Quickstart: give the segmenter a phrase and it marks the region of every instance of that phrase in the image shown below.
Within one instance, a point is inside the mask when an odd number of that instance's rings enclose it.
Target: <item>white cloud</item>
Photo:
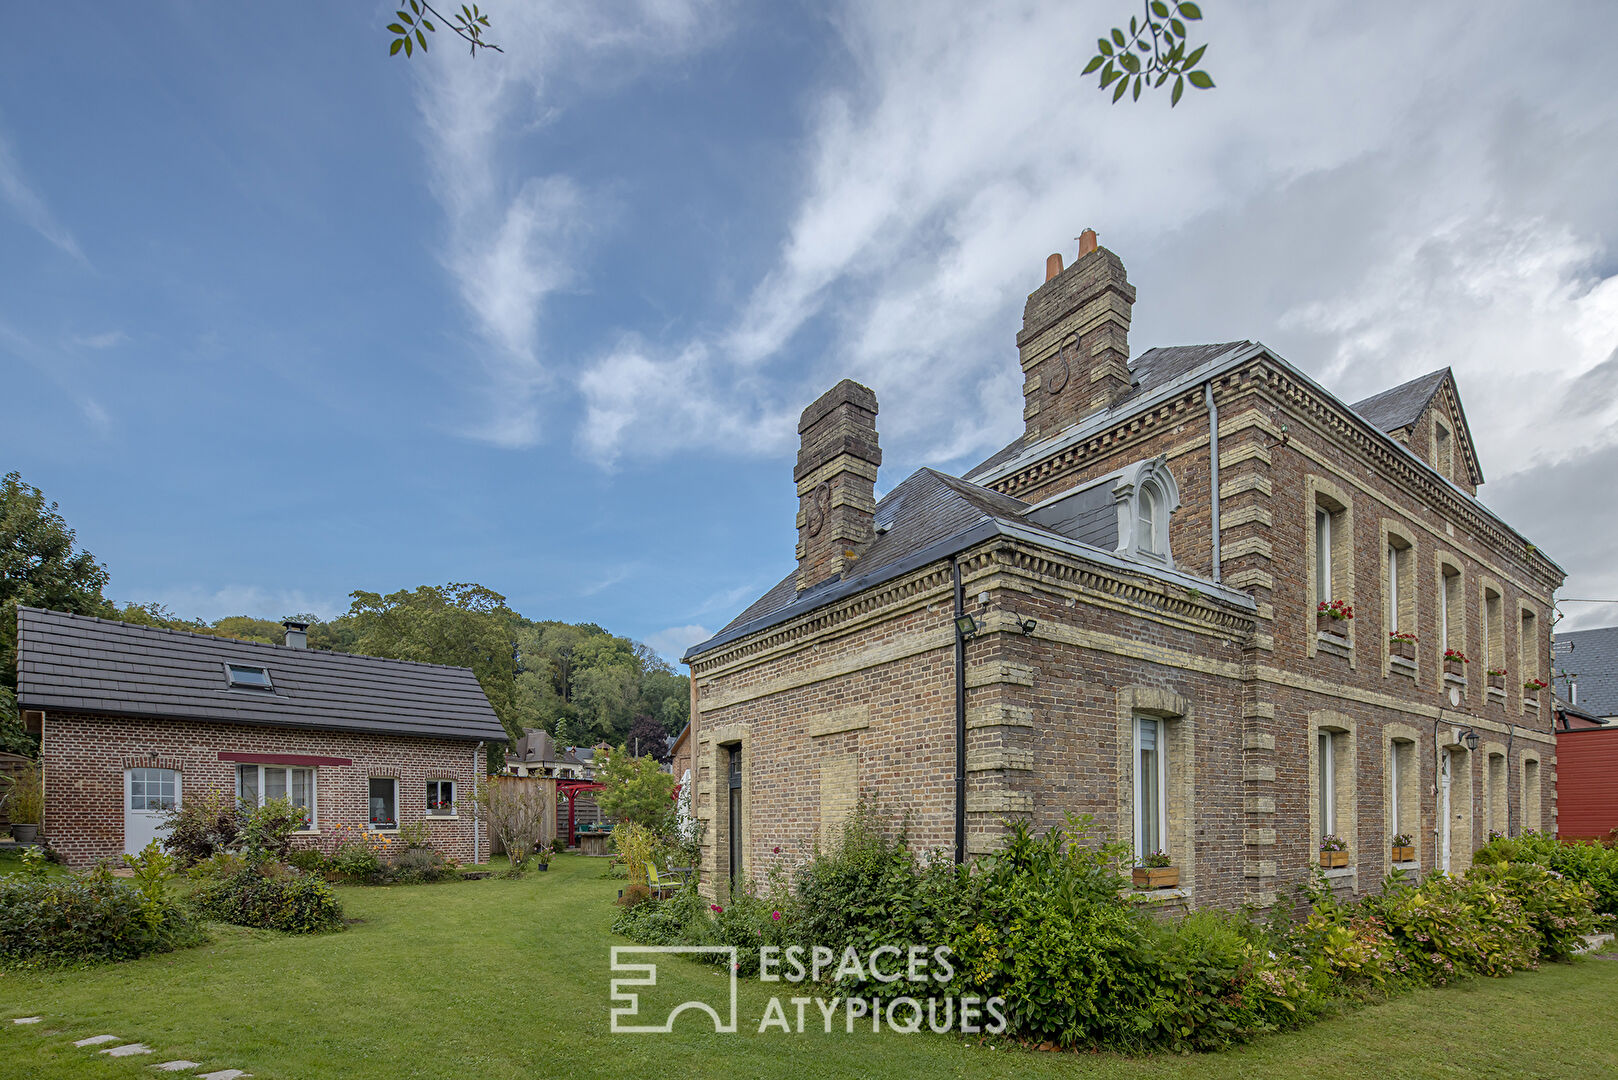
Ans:
[[[129,341],[129,336],[121,330],[114,330],[100,333],[84,335],[76,335],[70,339],[72,344],[80,347],[100,350],[114,347]]]
[[[65,253],[82,262],[87,261],[71,232],[56,219],[43,200],[30,186],[6,139],[0,134],[0,197],[23,222]]]
[[[968,463],[1014,436],[1023,426],[1014,341],[1024,296],[1041,282],[1044,258],[1089,225],[1124,259],[1139,290],[1131,338],[1136,354],[1154,345],[1258,337],[1352,400],[1447,364],[1455,369],[1492,487],[1537,462],[1582,460],[1618,439],[1618,365],[1602,367],[1617,345],[1618,117],[1608,106],[1598,24],[1618,30],[1618,12],[1599,4],[1542,7],[1223,5],[1202,24],[1219,90],[1192,95],[1174,111],[1161,99],[1114,106],[1078,73],[1105,12],[1056,0],[985,6],[961,1],[918,19],[907,5],[849,4],[834,21],[847,55],[817,95],[803,151],[804,186],[779,239],[777,258],[724,328],[705,339],[606,351],[578,381],[589,407],[579,438],[596,455],[659,457],[690,447],[779,456],[796,440],[784,422],[835,379],[851,375],[877,390],[890,483],[916,463]],[[1554,553],[1557,537],[1577,528],[1578,510],[1545,506],[1514,522]],[[1597,579],[1586,563],[1568,559],[1571,592]]]
[[[645,643],[671,662],[675,664],[689,647],[713,636],[711,631],[699,625],[686,625],[667,628],[650,635],[645,639]]]
[[[609,212],[604,201],[561,172],[528,176],[520,164],[523,132],[544,123],[559,104],[551,85],[564,75],[575,90],[609,79],[628,79],[645,64],[687,51],[705,34],[709,5],[702,0],[641,0],[630,12],[578,1],[506,7],[489,37],[506,50],[473,58],[448,45],[420,59],[419,104],[425,120],[433,189],[449,220],[442,258],[481,337],[478,414],[466,433],[504,447],[532,446],[541,436],[540,392],[550,383],[540,333],[547,298],[575,284],[578,250],[589,223]]]
[[[1482,325],[1457,334],[1490,290],[1511,294],[1516,315],[1539,322],[1510,336],[1544,349],[1520,382],[1575,375],[1606,352],[1608,296],[1585,297],[1613,221],[1613,200],[1588,190],[1618,169],[1618,149],[1596,75],[1567,64],[1566,26],[1601,10],[1524,14],[1505,9],[1476,14],[1457,35],[1452,7],[1334,9],[1282,4],[1221,11],[1204,23],[1219,90],[1193,95],[1172,112],[1163,100],[1113,106],[1075,73],[1096,33],[1095,10],[1056,1],[1008,6],[961,3],[918,20],[905,5],[850,5],[835,22],[850,61],[818,95],[803,152],[806,185],[780,239],[778,258],[725,328],[706,339],[607,350],[578,381],[588,406],[580,441],[596,454],[658,457],[688,446],[778,454],[793,441],[783,422],[834,379],[853,375],[877,389],[890,461],[940,462],[992,450],[1019,430],[1021,404],[1013,341],[1024,295],[1039,283],[1044,255],[1092,224],[1129,265],[1140,289],[1136,345],[1247,336],[1304,348],[1287,354],[1305,367],[1371,390],[1466,355],[1477,369]],[[1514,149],[1527,142],[1534,161],[1578,158],[1587,182],[1529,180]],[[1497,306],[1484,321],[1502,358],[1508,317]],[[1536,59],[1576,73],[1554,86],[1534,75]],[[1399,332],[1415,320],[1428,330],[1413,342]],[[1420,301],[1400,287],[1421,280]]]

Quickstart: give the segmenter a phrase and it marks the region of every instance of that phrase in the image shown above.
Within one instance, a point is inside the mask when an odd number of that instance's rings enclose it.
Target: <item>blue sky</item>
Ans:
[[[640,3],[485,4],[505,53],[471,59],[442,35],[424,60],[387,57],[384,8],[359,5],[53,4],[50,33],[0,39],[0,466],[44,488],[111,572],[114,598],[163,601],[183,615],[340,613],[348,591],[478,580],[531,616],[595,621],[675,654],[782,576],[792,562],[796,413],[844,375],[870,383],[882,402],[883,490],[923,464],[964,469],[1009,439],[1021,424],[1014,340],[1023,296],[1039,283],[1044,257],[1091,224],[1125,261],[1139,290],[1132,346],[1258,337],[1353,400],[1446,363],[1455,366],[1489,480],[1481,495],[1573,572],[1566,595],[1618,596],[1617,509],[1577,497],[1618,467],[1618,135],[1596,53],[1618,23],[1611,7],[1339,5],[1207,5],[1208,62],[1221,87],[1183,102],[1111,107],[1079,77],[1089,39],[1128,5],[1054,3],[818,6],[646,0]],[[1581,624],[1618,623],[1618,609],[1568,608]]]

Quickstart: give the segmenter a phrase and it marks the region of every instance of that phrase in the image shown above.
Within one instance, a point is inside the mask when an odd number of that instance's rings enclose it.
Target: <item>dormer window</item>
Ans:
[[[1142,483],[1138,499],[1138,510],[1137,527],[1139,532],[1138,549],[1141,554],[1162,558],[1167,552],[1165,516],[1162,512],[1162,495],[1158,486],[1152,482]]]
[[[274,690],[267,668],[258,666],[235,664],[226,664],[228,686],[267,690]]]
[[[1128,557],[1173,566],[1169,533],[1170,517],[1180,506],[1177,485],[1166,464],[1166,456],[1135,463],[1124,471],[1111,488],[1118,518],[1117,553]]]

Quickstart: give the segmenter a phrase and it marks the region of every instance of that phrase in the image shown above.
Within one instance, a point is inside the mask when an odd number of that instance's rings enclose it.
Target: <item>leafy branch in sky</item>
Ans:
[[[387,26],[387,30],[394,35],[390,49],[390,55],[396,55],[402,49],[408,58],[418,46],[424,53],[428,47],[426,34],[436,32],[435,18],[467,42],[474,56],[480,48],[503,52],[499,46],[483,39],[482,31],[490,26],[490,19],[481,13],[477,5],[462,5],[460,10],[448,19],[423,0],[408,0],[409,11],[402,9],[396,11],[397,21]]]
[[[1204,43],[1187,53],[1187,22],[1198,21],[1202,16],[1199,6],[1190,0],[1143,0],[1144,17],[1131,17],[1127,34],[1122,27],[1112,28],[1109,36],[1098,39],[1098,50],[1083,70],[1084,76],[1100,70],[1099,89],[1114,85],[1112,102],[1116,104],[1133,86],[1133,100],[1139,100],[1143,87],[1161,88],[1172,76],[1171,107],[1178,104],[1186,83],[1199,89],[1214,88],[1214,81],[1206,71],[1197,67],[1207,47]]]

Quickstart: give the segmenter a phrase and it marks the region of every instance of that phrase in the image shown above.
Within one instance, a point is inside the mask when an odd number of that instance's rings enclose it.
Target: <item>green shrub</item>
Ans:
[[[167,814],[165,820],[166,832],[162,841],[164,849],[177,859],[181,868],[188,868],[211,858],[218,853],[239,848],[244,817],[240,804],[232,794],[216,789],[196,796],[188,796],[185,801]]]
[[[284,862],[290,853],[293,833],[306,827],[309,819],[307,810],[284,799],[267,799],[263,804],[248,813],[241,830],[241,841],[247,851],[249,861],[267,859]]]
[[[619,906],[624,907],[632,907],[653,900],[651,889],[647,885],[632,884],[622,891],[615,903]]]
[[[428,883],[440,881],[455,876],[455,872],[441,853],[429,847],[410,847],[396,855],[384,868],[384,880],[390,883]]]
[[[382,856],[385,846],[382,838],[362,830],[346,830],[338,826],[339,841],[329,860],[331,870],[348,881],[365,884],[379,882],[382,878],[384,866]]]
[[[123,960],[197,944],[205,939],[201,929],[182,906],[158,888],[157,892],[113,878],[103,870],[88,875],[37,879],[15,874],[0,878],[0,961],[27,965],[86,960]]]
[[[295,849],[290,852],[285,860],[287,864],[301,871],[323,877],[331,871],[331,861],[324,853],[314,849]]]
[[[262,861],[245,865],[235,875],[208,880],[193,895],[193,902],[203,914],[223,922],[290,933],[313,933],[341,929],[343,925],[343,910],[329,884],[319,878],[278,862]]]
[[[31,762],[14,775],[0,775],[0,808],[5,809],[10,820],[17,823],[38,824],[42,821],[44,806],[43,774],[39,765]]]
[[[651,945],[694,944],[701,932],[697,927],[707,910],[708,902],[693,890],[684,890],[675,896],[663,901],[652,900],[624,907],[615,914],[612,925],[613,931],[637,943]]]
[[[1474,866],[1467,874],[1467,879],[1491,885],[1515,899],[1539,938],[1538,954],[1541,959],[1567,960],[1581,944],[1583,936],[1610,925],[1611,917],[1596,914],[1597,892],[1590,885],[1534,863],[1501,862]]]
[[[1618,914],[1618,849],[1592,842],[1565,843],[1541,835],[1528,835],[1513,839],[1495,839],[1474,854],[1474,864],[1492,864],[1504,862],[1537,864],[1591,887],[1596,894],[1595,911],[1609,915]]]

